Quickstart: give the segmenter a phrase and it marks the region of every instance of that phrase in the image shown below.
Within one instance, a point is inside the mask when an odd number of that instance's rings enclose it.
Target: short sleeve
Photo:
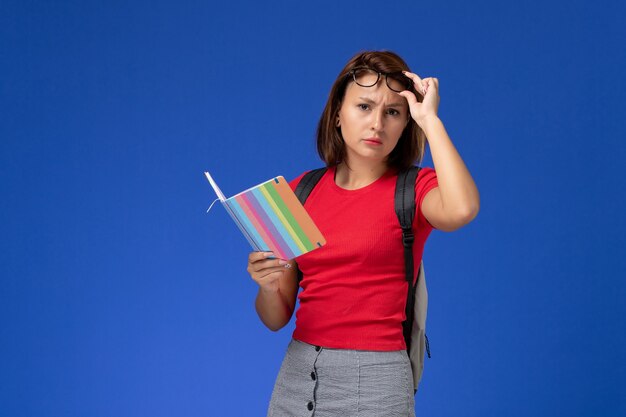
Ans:
[[[419,171],[415,186],[416,205],[418,216],[419,224],[427,225],[432,228],[434,228],[427,220],[424,216],[421,208],[423,200],[430,190],[438,187],[438,183],[436,171],[432,168],[428,167],[424,167]]]

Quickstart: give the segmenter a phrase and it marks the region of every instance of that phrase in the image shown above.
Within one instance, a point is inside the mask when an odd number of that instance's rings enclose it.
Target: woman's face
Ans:
[[[408,106],[406,99],[388,88],[382,75],[379,82],[371,87],[363,87],[353,82],[348,84],[338,115],[338,122],[346,148],[346,158],[348,163],[357,161],[370,162],[384,162],[395,147],[409,119]]]

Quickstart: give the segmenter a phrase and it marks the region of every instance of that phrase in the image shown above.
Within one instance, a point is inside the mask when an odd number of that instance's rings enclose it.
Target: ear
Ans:
[[[337,115],[336,120],[336,127],[340,127],[340,119],[339,115]]]

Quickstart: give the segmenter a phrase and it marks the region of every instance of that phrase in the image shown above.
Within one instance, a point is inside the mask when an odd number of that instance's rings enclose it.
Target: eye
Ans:
[[[397,110],[392,108],[388,110],[388,114],[392,115],[393,116],[399,116],[401,113]]]
[[[357,107],[362,110],[367,110],[371,107],[367,104],[361,103],[362,104],[358,104]]]

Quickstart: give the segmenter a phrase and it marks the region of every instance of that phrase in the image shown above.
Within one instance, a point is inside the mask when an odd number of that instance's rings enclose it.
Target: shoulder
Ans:
[[[305,176],[310,173],[321,169],[328,169],[325,167],[322,167],[314,169],[308,170],[299,175],[295,178],[293,180],[289,181],[289,184],[294,193],[298,185]]]
[[[438,187],[438,183],[436,171],[430,167],[422,167],[419,172],[416,180],[415,185],[416,202],[420,205],[426,194],[434,188]]]
[[[305,175],[311,171],[306,171],[299,175],[295,178],[290,181],[289,180],[289,184],[294,193],[297,186]]]
[[[426,197],[430,192],[438,187],[437,175],[435,169],[428,167],[422,167],[419,172],[415,182],[415,192],[416,218],[420,224],[433,228],[433,225],[428,220],[424,214],[423,209],[423,203]]]
[[[418,174],[416,182],[416,186],[421,183],[431,181],[432,179],[436,179],[437,175],[435,169],[430,167],[421,167]]]
[[[416,202],[420,203],[426,193],[434,188],[438,186],[437,175],[435,169],[428,167],[414,167],[419,169],[414,185],[415,194],[416,198]],[[397,170],[394,174],[396,178],[400,176],[400,174]]]

